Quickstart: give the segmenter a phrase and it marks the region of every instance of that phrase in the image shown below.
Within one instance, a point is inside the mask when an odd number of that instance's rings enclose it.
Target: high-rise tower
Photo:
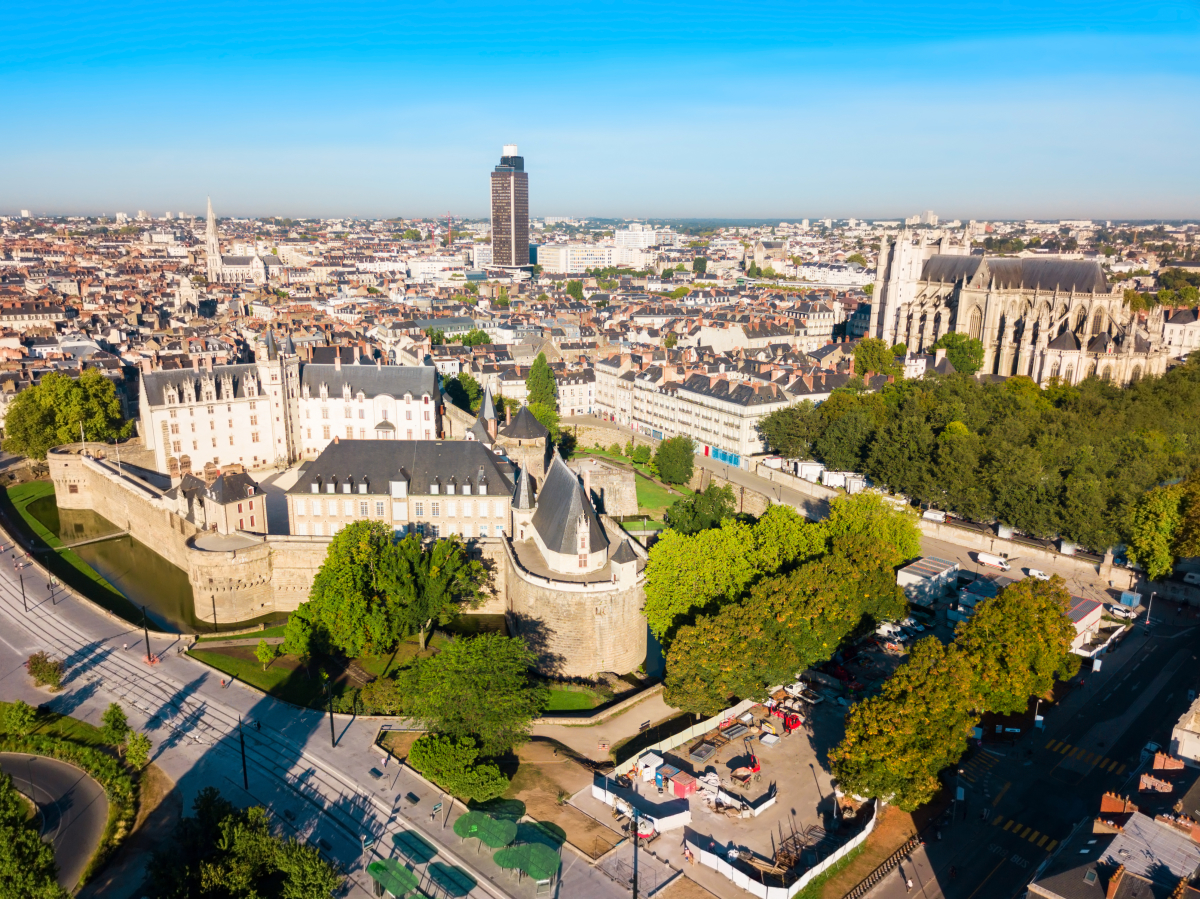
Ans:
[[[524,169],[524,159],[518,153],[518,145],[504,145],[500,162],[491,173],[491,208],[492,264],[499,267],[521,267],[530,265],[529,250],[528,176]]]

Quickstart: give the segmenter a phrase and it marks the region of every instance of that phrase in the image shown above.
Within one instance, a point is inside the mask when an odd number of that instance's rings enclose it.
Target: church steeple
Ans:
[[[221,274],[222,266],[216,220],[210,198],[208,197],[205,239],[207,274],[210,283],[221,281]]]

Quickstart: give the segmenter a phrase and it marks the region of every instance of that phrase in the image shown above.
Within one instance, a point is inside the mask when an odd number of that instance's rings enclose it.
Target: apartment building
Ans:
[[[502,537],[510,529],[514,470],[512,465],[480,442],[471,441],[403,440],[333,440],[305,470],[287,496],[289,529],[293,535],[331,536],[355,520],[384,521],[399,534],[417,533],[429,537],[458,536],[466,540]]]
[[[558,410],[561,416],[592,414],[595,407],[595,395],[596,379],[594,371],[590,369],[561,375],[558,379]]]

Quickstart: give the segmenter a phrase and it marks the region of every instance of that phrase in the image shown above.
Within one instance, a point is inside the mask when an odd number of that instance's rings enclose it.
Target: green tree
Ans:
[[[558,443],[562,436],[558,412],[553,404],[530,403],[528,407],[531,414],[549,431],[552,442]]]
[[[691,478],[694,468],[695,445],[690,437],[681,434],[661,442],[654,456],[654,461],[659,475],[663,481],[673,485],[686,484]]]
[[[693,493],[674,502],[666,514],[666,523],[673,529],[687,535],[691,535],[703,530],[719,526],[723,520],[732,516],[735,510],[735,500],[732,487],[727,485],[723,487],[711,483],[705,491]]]
[[[1049,693],[1057,676],[1071,677],[1078,670],[1079,658],[1070,651],[1076,628],[1067,616],[1072,599],[1061,577],[1055,575],[1047,583],[1028,578],[1007,586],[997,597],[979,602],[972,617],[958,625],[956,645],[970,660],[975,676],[974,692],[982,698],[983,708],[1001,714],[1017,714],[1025,711],[1031,696],[1044,696]]]
[[[109,704],[102,716],[101,738],[107,743],[115,747],[122,747],[130,730],[126,716],[119,704],[114,702]]]
[[[64,673],[64,665],[61,660],[53,659],[44,651],[40,651],[31,655],[26,662],[26,666],[30,675],[38,685],[47,686],[53,691],[61,690],[61,684]]]
[[[623,455],[628,458],[633,458],[635,448],[632,440],[627,440],[623,451]]]
[[[862,286],[861,290],[868,296],[873,296],[874,285],[873,283],[869,283]]]
[[[480,384],[470,373],[464,370],[454,378],[448,379],[445,383],[446,391],[454,405],[467,412],[473,414],[477,412],[481,403],[482,391]]]
[[[557,386],[555,376],[548,364],[544,353],[539,353],[532,365],[526,380],[526,385],[528,392],[527,401],[530,405],[537,404],[556,407],[557,397]]]
[[[440,346],[446,344],[446,338],[445,331],[441,329],[429,328],[424,332],[429,339],[432,346]]]
[[[531,721],[545,709],[549,695],[547,688],[532,675],[536,656],[522,639],[492,633],[471,638],[458,638],[432,658],[420,660],[412,669],[408,708],[409,714],[426,725],[428,729],[453,738],[476,737],[484,754],[492,755],[508,751],[527,740]]]
[[[582,282],[577,280],[569,280],[566,285],[565,292],[570,296],[580,302],[584,300],[584,295]]]
[[[28,735],[36,724],[37,712],[33,707],[21,700],[16,700],[3,709],[3,715],[0,719],[0,729],[11,735],[22,737]]]
[[[496,305],[500,308],[504,309],[510,307],[510,300],[507,288],[502,286],[500,289],[496,299]]]
[[[152,746],[152,742],[148,736],[140,732],[131,732],[127,740],[125,753],[127,762],[135,769],[141,769],[148,763]]]
[[[966,375],[973,375],[982,367],[984,355],[984,348],[982,342],[959,332],[947,332],[932,346],[930,350],[945,349],[947,358],[956,371]]]
[[[967,747],[967,740],[978,721],[979,698],[974,692],[975,677],[968,660],[953,645],[946,647],[934,636],[916,642],[904,664],[884,682],[879,695],[853,704],[846,718],[844,740],[828,754],[831,767],[842,791],[858,796],[884,799],[909,812],[929,801],[941,788],[938,772],[960,759]]]
[[[255,652],[256,659],[263,665],[264,672],[269,665],[277,656],[277,649],[275,645],[267,643],[266,639],[260,639],[256,647]]]
[[[1175,562],[1175,544],[1183,522],[1183,502],[1185,493],[1182,485],[1177,484],[1151,490],[1141,495],[1132,505],[1125,523],[1129,559],[1142,566],[1151,580],[1163,580],[1171,575]]]
[[[622,455],[622,448],[618,443],[614,443],[608,448],[607,452],[612,455],[618,457]]]
[[[191,896],[218,899],[326,899],[343,885],[344,877],[322,859],[317,848],[271,834],[271,818],[264,808],[256,806],[238,811],[212,787],[205,787],[193,803],[193,815],[181,819],[167,848],[154,853],[147,870],[148,893],[160,899],[187,899]]]
[[[642,444],[634,448],[631,458],[634,463],[640,465],[647,465],[651,461],[652,455],[652,451],[648,445]]]
[[[480,753],[475,740],[469,737],[453,738],[434,733],[420,736],[414,743],[408,755],[408,764],[454,796],[467,801],[483,802],[503,796],[509,786],[509,781],[495,764],[481,764],[475,760]]]
[[[27,816],[25,804],[8,774],[0,773],[0,891],[3,895],[25,899],[65,899],[70,895],[58,886],[56,865],[52,845],[42,841],[37,821]]]
[[[809,459],[814,441],[821,431],[821,420],[814,403],[808,399],[797,404],[786,406],[776,410],[759,421],[758,430],[773,450],[788,459]]]
[[[870,373],[886,375],[898,375],[902,373],[902,369],[897,363],[890,347],[882,340],[875,338],[862,338],[854,348],[855,372],[864,379]]]
[[[705,274],[707,269],[708,260],[704,257],[700,256],[694,259],[692,270],[698,274]]]
[[[663,342],[664,347],[668,349],[676,347],[678,343],[678,336],[674,331],[670,331],[665,334]]]
[[[403,623],[390,607],[377,577],[381,562],[392,544],[393,532],[389,524],[381,521],[355,521],[339,531],[330,543],[324,560],[314,579],[309,598],[289,617],[285,632],[284,652],[304,657],[338,651],[352,658],[368,653],[389,651],[403,635]]]
[[[379,582],[386,592],[389,609],[401,629],[418,632],[420,649],[424,649],[428,634],[434,623],[450,623],[460,606],[477,604],[488,575],[482,563],[472,558],[465,544],[456,536],[440,539],[426,546],[418,534],[409,534],[402,540],[386,548],[379,569]]]
[[[885,566],[893,568],[921,555],[921,534],[916,513],[909,508],[899,508],[887,502],[881,495],[871,492],[865,492],[850,496],[837,497],[830,502],[830,515],[824,524],[829,539],[848,537],[870,538],[879,548]]]
[[[815,442],[816,455],[831,471],[861,471],[864,465],[864,457],[876,432],[875,420],[871,413],[864,409],[853,409],[838,417],[825,427]]]
[[[849,255],[844,260],[846,264],[852,264],[856,263],[864,268],[867,267],[868,263],[867,259],[860,253],[856,252]]]
[[[473,329],[461,338],[461,345],[469,347],[487,345],[491,343],[491,339],[487,333],[480,329]]]
[[[9,405],[4,424],[6,437],[2,444],[5,451],[44,460],[47,451],[55,446],[79,441],[82,426],[83,435],[89,441],[105,442],[128,437],[134,424],[124,420],[113,382],[94,369],[88,369],[76,379],[55,371],[45,375],[39,384],[18,393]]]

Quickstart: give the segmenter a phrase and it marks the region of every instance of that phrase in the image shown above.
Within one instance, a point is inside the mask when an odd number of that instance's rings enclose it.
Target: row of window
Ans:
[[[182,450],[182,441],[176,440],[172,442],[172,450],[177,456]],[[254,431],[251,435],[251,443],[260,443],[260,434]],[[218,439],[214,436],[211,440],[211,445],[214,449],[218,444]],[[235,437],[230,435],[228,439],[230,446],[235,446]],[[191,441],[193,451],[198,450],[198,440]]]
[[[466,538],[477,536],[481,538],[487,538],[492,535],[499,537],[503,535],[503,527],[499,525],[492,526],[481,524],[473,530],[466,525],[462,525],[461,534],[458,524],[451,523],[444,526],[432,523],[410,523],[395,529],[398,534],[416,533],[435,538],[454,535]],[[316,521],[311,523],[311,536],[333,536],[345,526],[345,522],[326,522]],[[304,536],[310,535],[310,526],[308,522],[297,522],[297,535]]]
[[[322,429],[322,439],[329,440],[332,436],[332,427],[326,424]],[[392,439],[393,432],[380,430],[376,434],[376,439]],[[346,426],[345,431],[345,439],[354,439],[354,429],[350,426]],[[358,439],[367,439],[367,428],[359,428]],[[424,440],[432,439],[432,431],[427,428],[424,432]],[[407,431],[407,440],[413,440],[414,431],[410,427]],[[306,439],[313,439],[312,428],[306,428]],[[315,452],[314,449],[309,448],[307,452]]]
[[[458,502],[452,501],[414,501],[413,517],[424,517],[427,504],[432,518],[440,518],[445,511],[445,517],[458,517],[473,518],[488,517],[489,512],[487,500],[473,502],[468,500]],[[352,516],[367,517],[373,504],[375,517],[383,517],[386,512],[385,500],[344,500],[330,499],[323,502],[314,498],[311,502],[311,514],[318,517],[322,514]],[[303,498],[293,499],[296,516],[309,515],[309,501]],[[494,500],[491,504],[491,517],[501,517],[505,511],[505,503]],[[408,517],[402,511],[397,517]]]
[[[177,422],[170,424],[170,433],[177,436],[180,432],[180,426]],[[258,425],[258,415],[251,415],[249,424],[253,427]],[[216,429],[216,420],[210,420],[210,431]],[[193,421],[190,426],[191,433],[196,433],[196,425]],[[228,419],[228,427],[233,429],[234,425],[233,419]]]

